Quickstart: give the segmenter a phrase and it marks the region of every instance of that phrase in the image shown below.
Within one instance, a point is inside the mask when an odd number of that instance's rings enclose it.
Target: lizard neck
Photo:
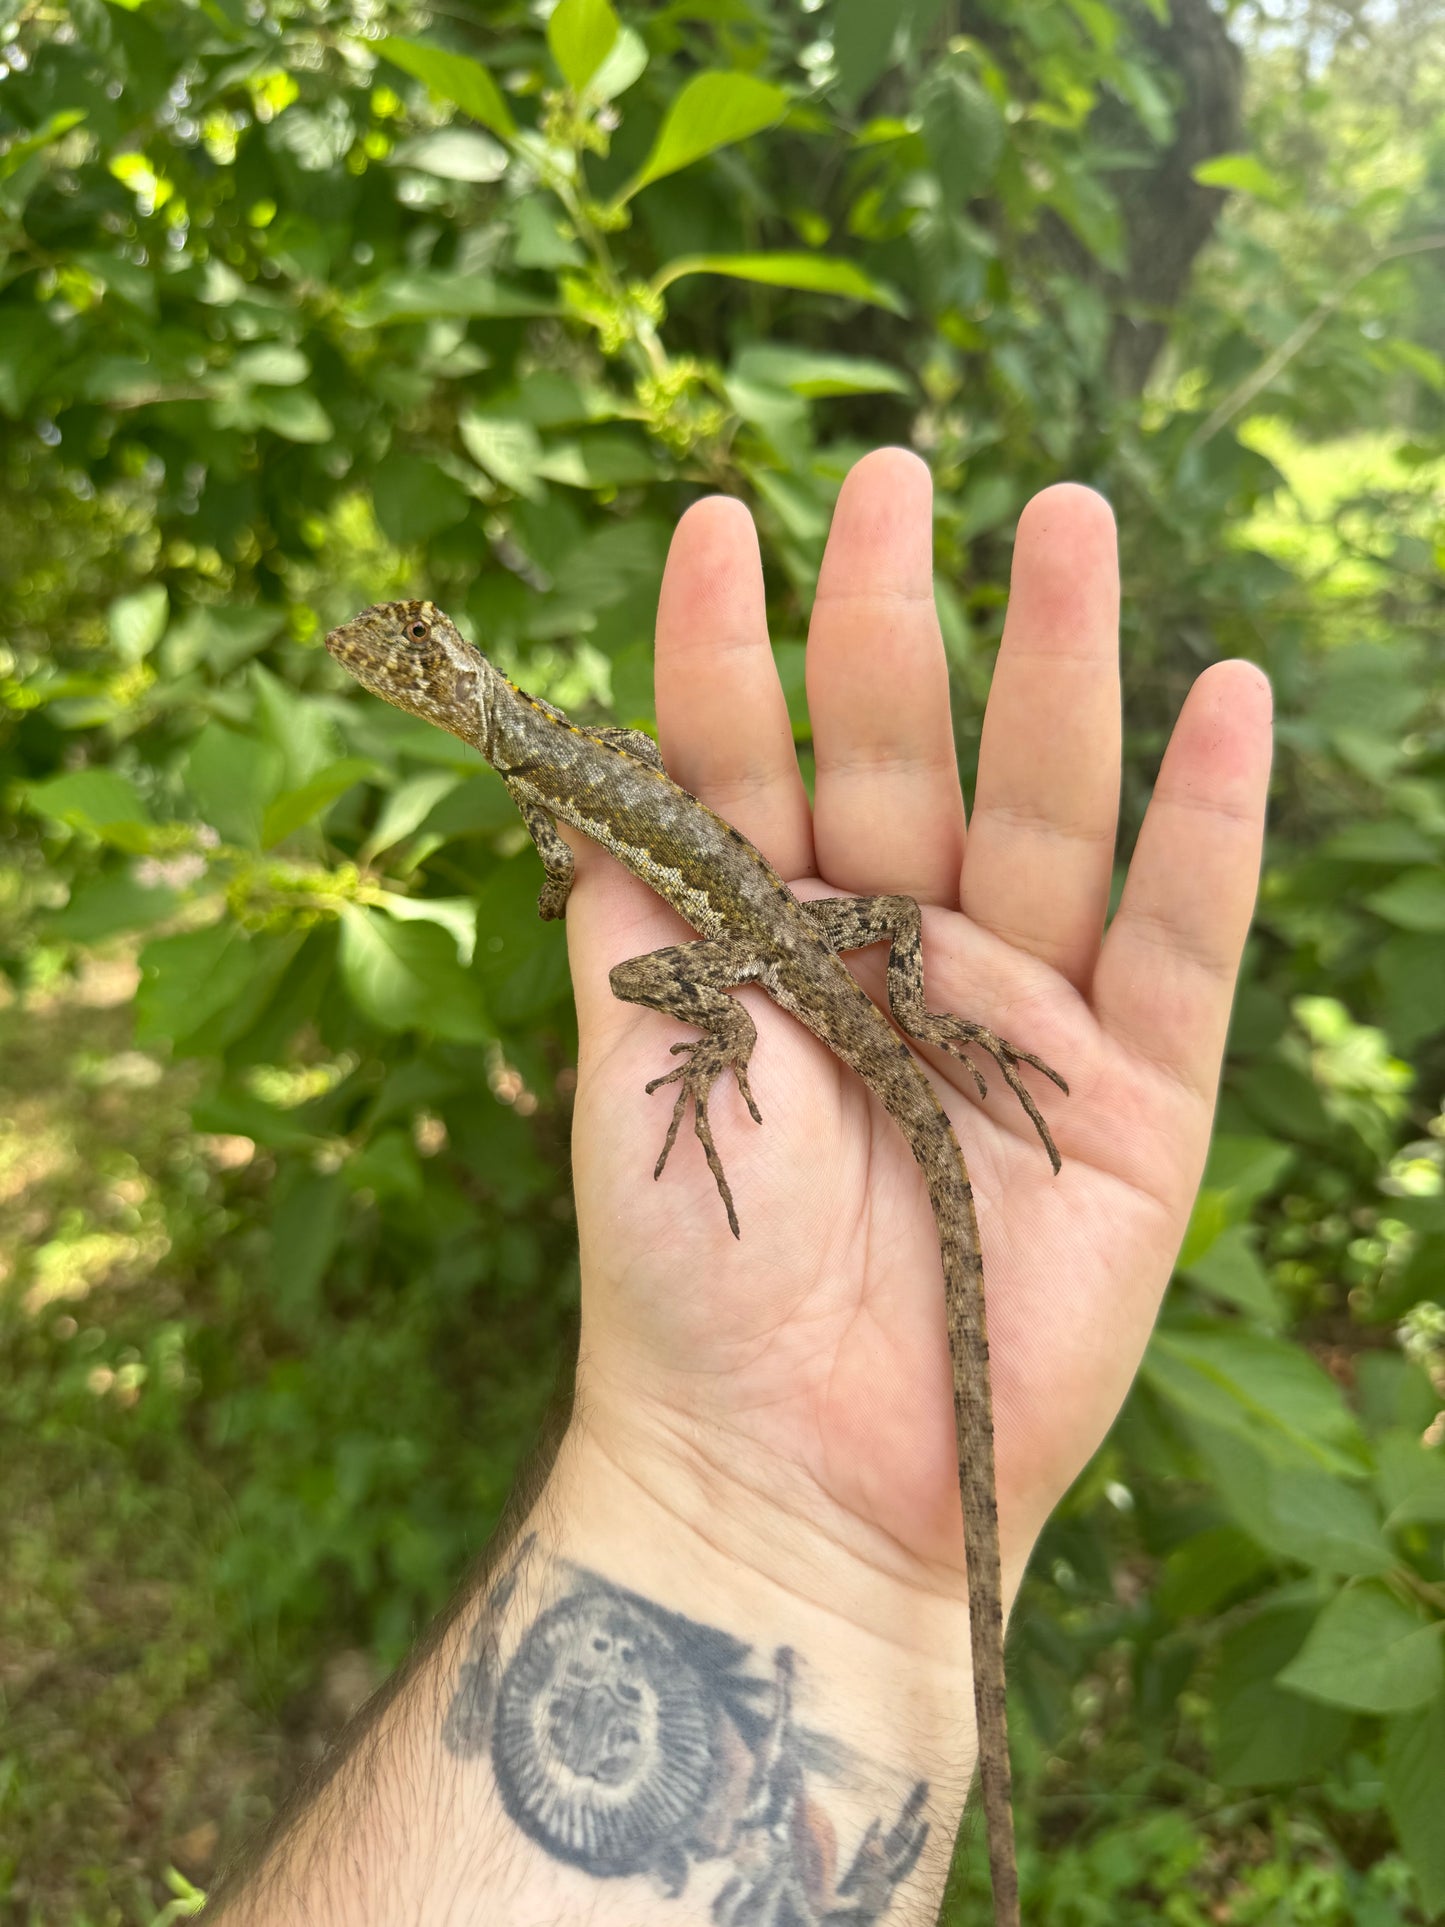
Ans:
[[[485,737],[478,745],[499,774],[520,773],[555,755],[560,736],[575,733],[574,728],[556,709],[520,689],[488,662],[479,707],[485,726]]]

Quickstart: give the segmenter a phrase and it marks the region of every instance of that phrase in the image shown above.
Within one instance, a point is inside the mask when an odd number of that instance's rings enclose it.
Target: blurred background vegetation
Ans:
[[[671,522],[701,490],[738,492],[759,518],[780,667],[807,759],[801,637],[832,496],[850,460],[881,440],[911,442],[935,470],[938,589],[966,778],[974,761],[1018,508],[1063,475],[1104,489],[1119,513],[1126,584],[1127,844],[1182,689],[1206,661],[1243,652],[1275,678],[1281,736],[1269,854],[1208,1175],[1164,1316],[1126,1414],[1040,1545],[1011,1644],[1027,1917],[1041,1925],[1425,1922],[1445,1908],[1445,1123],[1445,644],[1445,18],[1432,0],[678,0],[614,13],[606,0],[511,0],[425,11],[388,0],[2,0],[0,74],[0,1920],[58,1927],[171,1921],[402,1651],[483,1542],[566,1363],[577,1289],[566,1154],[573,1040],[562,935],[534,920],[538,865],[498,783],[454,742],[352,691],[319,646],[325,627],[382,595],[436,596],[528,687],[584,714],[649,724],[651,610]],[[963,1855],[948,1919],[982,1918],[983,1870]]]

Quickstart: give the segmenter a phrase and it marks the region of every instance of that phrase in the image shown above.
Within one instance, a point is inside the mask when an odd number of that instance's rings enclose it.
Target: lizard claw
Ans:
[[[687,1061],[645,1085],[646,1095],[675,1082],[679,1088],[663,1146],[654,1170],[654,1179],[660,1179],[676,1141],[689,1099],[694,1107],[694,1130],[716,1183],[734,1238],[740,1238],[740,1228],[732,1196],[713,1137],[707,1108],[710,1088],[723,1071],[731,1066],[750,1113],[757,1123],[763,1122],[746,1078],[746,1059],[738,1059],[721,1040],[710,1036],[673,1045],[671,1054],[686,1054]]]
[[[1055,1175],[1061,1170],[1061,1159],[1039,1107],[1019,1074],[1018,1065],[1025,1064],[1047,1076],[1066,1096],[1069,1088],[1064,1078],[1034,1054],[1010,1045],[985,1026],[950,1017],[934,1018],[930,1012],[929,1028],[921,1033],[924,1039],[948,1051],[969,1068],[982,1098],[986,1093],[986,1084],[977,1067],[965,1053],[969,1046],[976,1046],[989,1054],[996,1062],[1008,1088],[1014,1093],[1036,1130],[1047,1152]]]

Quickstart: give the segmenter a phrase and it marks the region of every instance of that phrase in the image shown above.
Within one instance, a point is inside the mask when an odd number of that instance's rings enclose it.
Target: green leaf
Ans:
[[[747,381],[780,388],[808,398],[887,393],[910,396],[915,392],[911,381],[903,371],[885,362],[776,344],[749,346],[735,359],[733,374]]]
[[[403,453],[387,456],[374,475],[372,486],[374,506],[382,532],[399,547],[411,547],[462,521],[471,507],[465,491],[431,460]]]
[[[1283,1324],[1284,1308],[1259,1257],[1254,1228],[1244,1224],[1226,1226],[1197,1259],[1180,1271],[1190,1282],[1222,1301],[1239,1307],[1273,1327]]]
[[[248,1136],[258,1144],[275,1150],[313,1153],[317,1147],[316,1133],[296,1121],[294,1113],[277,1108],[246,1091],[223,1085],[220,1089],[200,1097],[193,1112],[193,1125],[198,1131]]]
[[[454,936],[431,921],[400,922],[377,909],[347,903],[343,908],[339,958],[342,977],[357,1009],[387,1031],[421,1030],[459,1041],[483,1042],[491,1036],[477,986],[458,963]]]
[[[1393,1044],[1403,1052],[1412,1052],[1420,1042],[1445,1029],[1445,971],[1441,967],[1441,946],[1437,936],[1427,933],[1392,934],[1375,953],[1375,968],[1384,1000],[1383,1025]]]
[[[311,364],[307,356],[293,345],[273,341],[242,352],[234,357],[228,371],[235,381],[242,386],[263,386],[284,387],[293,386],[305,380],[311,371]]]
[[[271,1229],[271,1254],[267,1274],[272,1302],[281,1321],[294,1328],[307,1329],[318,1313],[322,1280],[333,1258],[345,1226],[347,1191],[341,1174],[293,1168],[292,1180],[285,1188],[275,1208]]]
[[[415,1149],[409,1137],[399,1129],[382,1130],[345,1165],[342,1175],[352,1191],[369,1190],[380,1202],[395,1199],[418,1203],[423,1195],[425,1181]]]
[[[193,742],[183,769],[183,780],[198,820],[213,827],[224,841],[252,849],[260,849],[265,811],[284,781],[284,762],[278,750],[272,745],[233,730],[216,720],[206,725]]]
[[[959,498],[956,524],[961,539],[971,540],[1016,519],[1020,503],[1017,484],[1010,475],[986,471],[968,478]]]
[[[550,270],[583,264],[585,256],[577,241],[564,231],[559,211],[538,197],[529,196],[518,203],[512,216],[512,261],[518,268]]]
[[[758,470],[752,477],[754,486],[762,500],[771,508],[788,534],[804,544],[820,548],[829,524],[829,506],[815,476],[775,473]]]
[[[1383,1534],[1378,1508],[1367,1489],[1329,1474],[1293,1468],[1272,1468],[1267,1479],[1269,1531],[1266,1543],[1273,1549],[1318,1571],[1337,1576],[1366,1577],[1386,1574],[1395,1564],[1394,1556]]]
[[[493,182],[501,178],[510,162],[507,150],[487,135],[465,128],[448,128],[415,137],[399,145],[390,157],[394,164],[411,168],[440,178],[477,183]]]
[[[992,180],[1004,149],[1005,123],[1001,109],[970,69],[966,56],[952,56],[935,65],[919,88],[917,98],[922,120],[924,140],[948,204],[957,208],[984,192]]]
[[[556,303],[550,298],[502,283],[484,272],[456,272],[434,269],[407,269],[384,275],[352,299],[348,311],[350,320],[359,327],[380,327],[400,322],[441,317],[528,317],[555,312]]]
[[[544,922],[536,915],[537,895],[542,879],[541,867],[533,855],[524,855],[496,867],[477,897],[478,940],[476,970],[490,1007],[501,1024],[520,1026],[533,1022],[565,998],[568,982],[566,945],[560,922]]]
[[[622,432],[603,432],[547,448],[535,466],[534,474],[562,485],[585,489],[613,488],[653,483],[659,479],[660,467],[648,444],[639,437]]]
[[[376,773],[373,763],[358,758],[341,758],[323,768],[301,786],[281,792],[265,809],[261,832],[262,846],[269,849],[321,814],[357,782]]]
[[[1434,861],[1436,844],[1412,824],[1399,817],[1351,824],[1327,838],[1320,847],[1319,854],[1344,863],[1384,864],[1392,867]]]
[[[873,278],[853,261],[805,252],[714,254],[683,257],[668,264],[652,282],[657,293],[688,275],[709,274],[809,292],[836,295],[903,314],[907,308],[900,294],[887,284]]]
[[[23,414],[36,390],[62,352],[62,343],[47,311],[33,302],[0,308],[0,410],[13,419]]]
[[[1429,1622],[1380,1583],[1368,1581],[1345,1589],[1325,1606],[1298,1655],[1278,1675],[1279,1684],[1314,1700],[1369,1713],[1411,1712],[1425,1705],[1440,1692],[1445,1677],[1440,1650],[1445,1623]]]
[[[1231,1632],[1222,1641],[1211,1693],[1216,1730],[1214,1769],[1219,1782],[1228,1787],[1289,1785],[1316,1773],[1344,1748],[1353,1723],[1349,1713],[1289,1693],[1276,1684],[1280,1669],[1296,1655],[1312,1621],[1308,1609],[1269,1608]]]
[[[1118,200],[1109,187],[1081,162],[1057,174],[1052,185],[1041,197],[1067,224],[1092,255],[1105,267],[1121,274],[1125,269],[1124,224]]]
[[[1389,884],[1365,897],[1366,904],[1385,920],[1405,930],[1433,934],[1445,932],[1445,872],[1438,867],[1421,867],[1403,872]]]
[[[1354,1397],[1367,1428],[1381,1441],[1380,1450],[1383,1456],[1385,1435],[1403,1429],[1416,1445],[1439,1412],[1439,1399],[1423,1360],[1408,1359],[1396,1351],[1359,1351],[1354,1360]],[[1388,1508],[1395,1503],[1395,1495],[1382,1484],[1379,1489]],[[1416,1252],[1429,1248],[1433,1241],[1425,1238]],[[1386,1460],[1381,1455],[1378,1465],[1382,1471]],[[1438,1458],[1440,1453],[1432,1446],[1431,1453]]]
[[[1189,1332],[1160,1328],[1153,1334],[1142,1370],[1147,1383],[1189,1424],[1202,1423],[1249,1445],[1271,1463],[1324,1470],[1356,1478],[1364,1470],[1364,1440],[1338,1386],[1299,1346],[1246,1331]]]
[[[1178,1262],[1181,1270],[1191,1269],[1229,1227],[1245,1220],[1256,1200],[1275,1188],[1295,1159],[1294,1149],[1273,1139],[1217,1133],[1211,1143],[1206,1167]]]
[[[649,63],[649,51],[640,33],[623,25],[608,55],[591,78],[587,91],[592,100],[602,103],[611,102],[627,90],[645,71]]]
[[[546,32],[548,45],[560,71],[574,94],[581,95],[612,49],[619,35],[619,20],[608,0],[560,0],[548,20]]]
[[[532,500],[540,500],[544,492],[538,473],[543,454],[540,437],[530,423],[491,416],[474,409],[464,413],[457,425],[461,440],[475,461],[502,485]]]
[[[363,860],[369,862],[412,835],[421,825],[435,806],[458,786],[460,778],[452,771],[430,771],[408,779],[386,795],[373,829],[364,846]]]
[[[783,89],[747,74],[729,71],[700,73],[688,81],[670,104],[648,157],[618,199],[624,203],[650,183],[681,170],[723,147],[744,139],[776,123],[787,110],[788,97]]]
[[[78,944],[92,944],[120,932],[140,930],[170,917],[181,903],[177,890],[161,885],[147,887],[128,872],[95,877],[73,886],[67,905],[46,920],[45,929],[49,935]]]
[[[841,91],[855,105],[889,65],[900,22],[900,8],[890,4],[880,4],[880,0],[834,0],[832,36],[835,60]]]
[[[1170,1621],[1212,1616],[1234,1595],[1256,1584],[1269,1567],[1269,1557],[1249,1535],[1230,1524],[1197,1531],[1168,1554],[1152,1601]]]
[[[167,677],[177,679],[204,662],[220,678],[271,642],[286,625],[286,609],[275,605],[232,606],[228,604],[196,605],[184,610],[171,624],[161,646],[159,660]]]
[[[524,420],[539,428],[569,427],[616,420],[637,406],[605,387],[581,380],[557,370],[537,369],[526,374],[519,383],[493,398],[490,411],[502,417]]]
[[[1200,184],[1247,195],[1281,206],[1287,204],[1288,196],[1281,182],[1255,155],[1244,153],[1219,156],[1198,164],[1192,169],[1192,178]]]
[[[1386,1527],[1393,1530],[1419,1524],[1445,1525],[1445,1447],[1424,1445],[1417,1435],[1393,1429],[1383,1434],[1377,1442],[1377,1487],[1387,1510]]]
[[[313,698],[298,698],[297,692],[258,662],[250,667],[249,681],[257,697],[256,722],[265,739],[281,752],[284,763],[284,781],[287,788],[298,788],[336,759],[340,745],[336,724],[327,707]]]
[[[1445,1911],[1445,1790],[1445,1694],[1417,1712],[1388,1722],[1385,1730],[1384,1763],[1385,1802],[1402,1847],[1418,1880],[1425,1912],[1430,1918]]]
[[[169,612],[169,599],[164,585],[152,584],[112,602],[108,612],[108,627],[113,647],[129,662],[139,661],[149,654],[165,633]]]
[[[73,128],[86,119],[85,111],[77,109],[67,109],[55,113],[31,133],[9,141],[0,159],[0,181],[10,178],[27,159],[58,141]]]
[[[463,109],[470,117],[507,139],[516,134],[516,122],[491,72],[478,61],[423,41],[390,35],[374,45],[374,51],[411,76],[424,82],[433,92]]]
[[[30,786],[24,793],[27,806],[37,814],[90,834],[132,854],[148,849],[154,820],[131,780],[111,769],[94,769],[67,773]]]
[[[471,962],[475,949],[477,929],[477,905],[471,898],[444,898],[408,897],[384,891],[380,896],[380,902],[390,916],[402,922],[429,922],[448,932],[455,945],[459,961],[465,966]]]
[[[1276,1559],[1288,1559],[1330,1575],[1369,1576],[1390,1572],[1396,1560],[1382,1533],[1378,1506],[1359,1480],[1308,1462],[1289,1442],[1223,1425],[1192,1411],[1180,1414],[1217,1497],[1254,1542]]]
[[[249,411],[256,425],[268,428],[283,438],[296,443],[315,444],[330,440],[334,432],[330,418],[315,395],[303,387],[256,389],[250,398]]]
[[[516,807],[502,779],[489,769],[484,768],[460,783],[448,794],[439,799],[419,825],[427,834],[445,839],[475,835],[490,835],[516,824]]]
[[[136,1034],[138,1042],[183,1044],[216,1019],[230,1014],[249,987],[265,954],[262,941],[250,938],[234,920],[227,918],[205,928],[155,940],[146,946],[140,956],[141,977],[136,996]]]

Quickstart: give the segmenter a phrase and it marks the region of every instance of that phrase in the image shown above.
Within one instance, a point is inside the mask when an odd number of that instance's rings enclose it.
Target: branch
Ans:
[[[1273,382],[1290,361],[1295,358],[1359,284],[1382,265],[1407,256],[1445,248],[1445,235],[1434,235],[1381,249],[1338,287],[1330,292],[1313,311],[1260,365],[1221,401],[1185,444],[1186,455],[1200,449]]]

